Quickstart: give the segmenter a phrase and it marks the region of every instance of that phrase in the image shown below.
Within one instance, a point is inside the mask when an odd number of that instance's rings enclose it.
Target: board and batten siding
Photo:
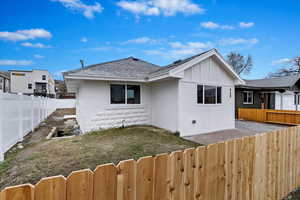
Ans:
[[[225,129],[231,129],[235,127],[234,118],[234,104],[235,100],[234,93],[234,79],[211,57],[184,71],[184,78],[179,81],[178,104],[178,118],[179,125],[178,129],[182,136],[192,135],[210,132]],[[198,84],[222,86],[222,104],[197,104],[197,86]],[[192,124],[193,120],[197,122]]]
[[[77,104],[77,116],[78,122],[83,132],[105,128],[116,127],[122,126],[124,124],[125,126],[139,124],[151,124],[151,105],[150,88],[146,84],[128,83],[123,83],[103,81],[82,81],[79,88],[78,95],[79,100]],[[141,104],[133,104],[129,105],[123,104],[110,104],[110,84],[130,84],[141,85]]]

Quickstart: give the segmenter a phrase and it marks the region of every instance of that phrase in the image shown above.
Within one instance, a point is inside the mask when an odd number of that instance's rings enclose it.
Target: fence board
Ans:
[[[67,200],[92,200],[93,198],[93,172],[90,170],[81,170],[79,171],[72,172],[68,177],[67,180]]]
[[[108,200],[106,199],[112,200],[116,200],[117,198],[117,169],[114,164],[105,164],[107,165],[98,166],[94,171],[94,179],[93,177],[94,183],[94,187],[93,192],[94,190],[94,196],[93,200]]]
[[[206,156],[207,154],[206,147],[198,147],[196,150],[196,154],[195,161],[196,167],[194,180],[195,182],[195,198],[198,200],[202,199],[206,199],[206,193],[205,195],[206,188],[205,190],[206,184],[206,175],[207,177],[206,168]]]
[[[120,200],[135,200],[136,198],[136,164],[135,160],[125,160],[127,161],[122,161],[118,164],[117,169],[118,167],[118,175],[117,194],[118,194],[117,199]]]
[[[184,199],[184,192],[183,187],[184,189],[183,174],[184,170],[183,153],[182,151],[175,151],[177,152],[172,152],[170,156],[170,199],[173,200],[180,200]]]
[[[152,200],[153,198],[153,193],[154,181],[153,183],[154,175],[154,158],[152,157],[143,157],[145,158],[140,158],[137,162],[137,177],[136,175],[137,180],[136,184],[137,188],[137,200]]]
[[[65,177],[61,176],[56,176],[58,177],[54,177],[44,178],[36,184],[35,188],[34,197],[35,195],[35,200],[66,200],[66,181]]]
[[[234,169],[234,147],[235,141],[233,140],[231,141],[227,141],[225,144],[225,155],[226,153],[225,162],[226,178],[225,182],[226,186],[225,195],[225,200],[229,200],[234,199],[235,195],[232,194],[234,193],[233,188],[235,187],[233,171]]]
[[[194,179],[196,164],[195,157],[196,152],[195,149],[186,149],[184,152],[183,156],[184,162],[184,184],[184,199],[187,200],[194,199],[195,180]]]
[[[31,184],[27,184],[25,185],[15,186],[6,188],[3,190],[1,195],[3,199],[4,200],[34,200],[34,186],[30,185]]]
[[[169,199],[168,195],[169,193],[170,181],[169,166],[170,168],[169,159],[169,154],[163,154],[156,156],[154,159],[154,200],[167,200]]]
[[[206,181],[207,187],[205,187],[206,191],[205,192],[207,199],[211,199],[214,200],[218,197],[217,196],[218,177],[216,172],[218,164],[218,145],[216,144],[211,144],[213,145],[209,145],[207,149],[207,158],[206,156],[207,167],[206,174],[207,172]]]

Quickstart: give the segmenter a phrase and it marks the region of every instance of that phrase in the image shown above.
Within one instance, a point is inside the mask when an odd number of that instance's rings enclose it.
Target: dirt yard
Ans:
[[[93,169],[98,165],[108,163],[113,163],[117,164],[119,161],[133,158],[138,159],[139,157],[146,156],[199,146],[199,144],[182,139],[165,130],[149,126],[140,126],[107,130],[95,132],[88,134],[65,139],[56,139],[46,140],[45,138],[49,132],[52,126],[56,126],[64,122],[57,122],[57,118],[61,117],[65,114],[73,114],[74,110],[59,110],[52,115],[47,119],[47,123],[38,129],[23,142],[24,148],[20,149],[14,148],[15,150],[8,153],[4,162],[0,164],[0,185],[1,189],[7,186],[29,183],[34,184],[42,178],[50,176],[59,175],[67,176],[71,171],[88,168]]]

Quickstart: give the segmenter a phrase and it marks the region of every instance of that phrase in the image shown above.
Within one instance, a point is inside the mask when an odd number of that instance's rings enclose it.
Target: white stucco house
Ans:
[[[210,132],[225,129],[231,129],[235,127],[234,122],[235,103],[234,98],[235,92],[234,88],[236,84],[240,84],[244,82],[224,60],[217,50],[213,49],[183,60],[179,60],[167,66],[161,67],[133,57],[93,65],[64,73],[64,78],[69,92],[75,92],[77,100],[76,109],[77,120],[83,132],[98,129],[139,124],[147,124],[163,128],[174,132],[178,131],[181,136],[185,136]]]

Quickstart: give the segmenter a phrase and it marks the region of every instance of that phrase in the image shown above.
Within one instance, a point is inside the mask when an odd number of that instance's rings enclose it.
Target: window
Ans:
[[[46,75],[42,75],[42,80],[46,80]]]
[[[136,85],[127,85],[127,104],[140,104],[140,86]]]
[[[294,104],[296,105],[300,105],[300,95],[299,94],[295,94],[294,99]]]
[[[205,97],[204,100],[205,104],[215,104],[216,102],[216,88],[215,86],[211,86],[205,85],[204,88]]]
[[[220,104],[222,103],[222,87],[219,87],[218,85],[217,90],[217,103]]]
[[[244,91],[243,94],[243,103],[246,104],[253,104],[253,91]]]
[[[28,89],[32,89],[32,84],[30,82],[28,85]]]
[[[140,86],[138,85],[126,85],[112,84],[111,86],[110,84],[111,104],[139,104],[141,103],[140,90]]]
[[[125,104],[125,85],[111,85],[111,89],[110,87],[111,93],[111,104]]]
[[[197,85],[197,103],[199,104],[203,104],[203,85]]]
[[[221,104],[222,102],[222,87],[220,86],[202,85],[197,85],[197,103],[200,104]]]

